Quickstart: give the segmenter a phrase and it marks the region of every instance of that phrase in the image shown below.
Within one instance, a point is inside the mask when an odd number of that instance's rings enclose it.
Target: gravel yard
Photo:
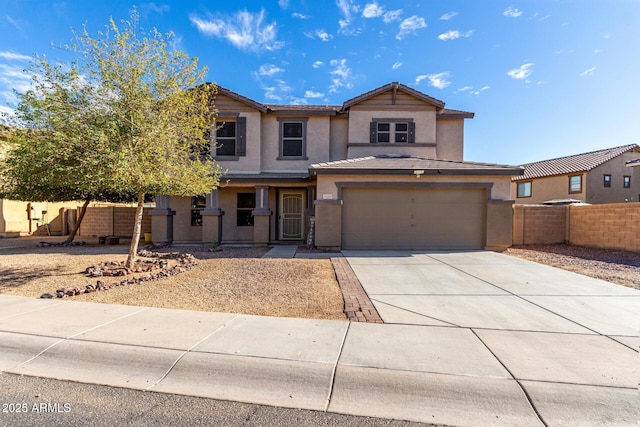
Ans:
[[[85,301],[194,310],[226,312],[271,316],[347,320],[343,311],[343,300],[330,259],[261,259],[267,248],[224,248],[220,251],[211,252],[204,247],[171,247],[162,251],[186,251],[198,258],[198,265],[191,270],[168,278],[70,297],[75,301]],[[39,241],[57,242],[62,238],[30,238],[0,239],[0,293],[36,297],[46,293],[54,293],[58,288],[81,287],[96,282],[96,278],[86,277],[83,273],[87,267],[106,261],[125,261],[129,244],[109,246],[95,244],[95,239],[89,239],[86,246],[56,247],[35,247]]]
[[[601,249],[559,244],[560,245],[529,245],[521,247],[513,247],[504,252],[506,254],[549,265],[633,288],[640,289],[640,253],[634,252]]]

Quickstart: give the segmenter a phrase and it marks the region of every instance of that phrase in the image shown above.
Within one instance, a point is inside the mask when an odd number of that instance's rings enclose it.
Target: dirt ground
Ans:
[[[269,248],[223,248],[219,251],[210,251],[210,247],[171,247],[161,251],[182,251],[192,253],[198,260],[198,265],[189,271],[171,277],[70,297],[75,301],[85,301],[193,310],[227,312],[271,316],[345,320],[342,295],[329,259],[261,259]],[[95,239],[78,238],[87,241],[87,245],[64,247],[36,247],[39,241],[57,242],[61,237],[29,238],[0,239],[0,294],[6,294],[39,297],[45,293],[54,293],[61,288],[83,287],[104,278],[87,278],[84,273],[87,267],[106,261],[125,261],[128,250],[128,242],[112,246],[98,245]],[[109,278],[116,281],[123,278]]]

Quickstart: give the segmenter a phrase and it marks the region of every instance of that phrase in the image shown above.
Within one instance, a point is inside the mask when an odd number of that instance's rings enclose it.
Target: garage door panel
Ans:
[[[344,188],[343,193],[343,247],[347,249],[479,249],[483,247],[484,231],[485,191],[481,189],[449,189],[399,188]]]

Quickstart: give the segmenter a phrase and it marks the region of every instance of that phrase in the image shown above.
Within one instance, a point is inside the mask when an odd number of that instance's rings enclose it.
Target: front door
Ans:
[[[303,236],[304,228],[304,192],[302,191],[290,190],[292,191],[282,191],[280,194],[280,214],[279,218],[280,240],[301,240],[305,237]]]

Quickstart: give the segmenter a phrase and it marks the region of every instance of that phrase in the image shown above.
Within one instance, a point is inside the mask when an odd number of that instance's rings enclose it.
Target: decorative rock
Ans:
[[[54,298],[54,295],[53,295],[49,293],[42,294],[40,298],[45,299],[50,299]]]

